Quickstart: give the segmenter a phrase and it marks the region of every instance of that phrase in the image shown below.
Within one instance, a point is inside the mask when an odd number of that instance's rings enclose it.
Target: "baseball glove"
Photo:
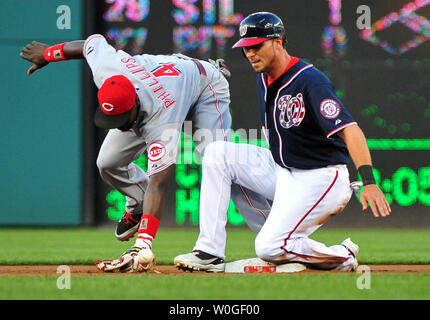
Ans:
[[[208,62],[215,66],[224,76],[225,78],[229,78],[231,77],[231,73],[226,64],[224,60],[225,59],[220,58],[216,60],[208,59]]]
[[[124,273],[139,272],[144,272],[149,270],[155,263],[155,259],[151,249],[147,248],[143,248],[134,246],[121,255],[118,259],[112,260],[101,260],[95,261],[97,269],[103,272],[120,272]]]

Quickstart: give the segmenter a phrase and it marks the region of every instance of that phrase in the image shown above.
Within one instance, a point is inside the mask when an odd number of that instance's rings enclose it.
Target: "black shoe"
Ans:
[[[141,220],[142,214],[132,215],[128,212],[124,212],[124,214],[122,218],[118,223],[115,234],[116,238],[121,241],[129,241],[129,239],[133,237],[138,230],[140,221]]]

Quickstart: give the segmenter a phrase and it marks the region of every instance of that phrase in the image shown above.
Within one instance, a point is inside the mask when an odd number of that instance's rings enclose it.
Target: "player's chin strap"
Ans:
[[[231,77],[231,73],[228,68],[226,64],[224,59],[220,58],[216,60],[208,59],[208,62],[215,66],[224,76],[224,77],[229,78]]]

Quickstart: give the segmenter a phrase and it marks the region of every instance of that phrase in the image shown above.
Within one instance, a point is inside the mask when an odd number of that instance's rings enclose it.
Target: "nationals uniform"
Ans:
[[[163,170],[176,162],[177,151],[183,125],[185,120],[191,120],[193,129],[207,129],[194,140],[197,152],[202,152],[207,144],[215,140],[228,140],[231,121],[229,110],[230,99],[228,82],[215,66],[205,61],[198,61],[182,55],[152,55],[146,54],[131,56],[127,53],[110,46],[102,35],[97,34],[89,37],[85,42],[83,53],[91,69],[96,86],[100,88],[106,79],[117,74],[126,76],[134,85],[141,105],[136,123],[129,131],[123,132],[117,129],[110,129],[100,149],[97,162],[102,178],[114,188],[126,196],[126,211],[132,214],[142,214],[144,194],[149,182],[149,176]],[[265,199],[253,192],[238,187],[232,196],[239,211],[247,215],[253,215],[255,210],[263,212],[269,210],[269,205]],[[148,156],[148,173],[132,162],[141,156],[146,149]]]
[[[230,183],[236,183],[260,193],[268,199],[273,200],[271,211],[267,216],[255,215],[254,220],[260,222],[260,228],[255,241],[255,249],[258,257],[271,261],[291,261],[305,263],[320,268],[350,270],[355,260],[345,246],[339,245],[328,247],[307,237],[331,217],[341,212],[350,200],[351,194],[349,175],[347,168],[349,157],[346,145],[336,132],[356,123],[334,92],[333,86],[324,74],[311,65],[297,58],[293,57],[285,72],[271,84],[264,72],[257,75],[257,83],[261,118],[271,150],[250,145],[225,142],[216,142],[208,146],[205,153],[202,186],[202,193],[201,228],[199,237],[194,248],[224,259],[226,242],[225,223],[225,212],[228,206]]]

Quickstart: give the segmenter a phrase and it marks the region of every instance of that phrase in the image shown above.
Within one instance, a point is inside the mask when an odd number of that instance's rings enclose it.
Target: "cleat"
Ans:
[[[350,238],[346,238],[341,244],[342,245],[356,258],[357,258],[359,250],[359,245],[355,244]]]
[[[135,234],[138,230],[140,221],[142,214],[134,215],[131,214],[127,212],[124,212],[124,214],[120,221],[118,223],[115,233],[116,238],[121,241],[129,241]]]
[[[350,238],[346,238],[341,244],[343,246],[348,250],[351,255],[350,259],[349,259],[343,264],[337,268],[335,269],[342,271],[350,271],[352,272],[356,270],[359,264],[357,258],[359,250],[359,245],[355,244]]]
[[[195,271],[218,272],[224,272],[225,268],[224,260],[216,256],[211,255],[199,250],[186,254],[180,255],[174,258],[174,263],[178,269],[191,272]]]

